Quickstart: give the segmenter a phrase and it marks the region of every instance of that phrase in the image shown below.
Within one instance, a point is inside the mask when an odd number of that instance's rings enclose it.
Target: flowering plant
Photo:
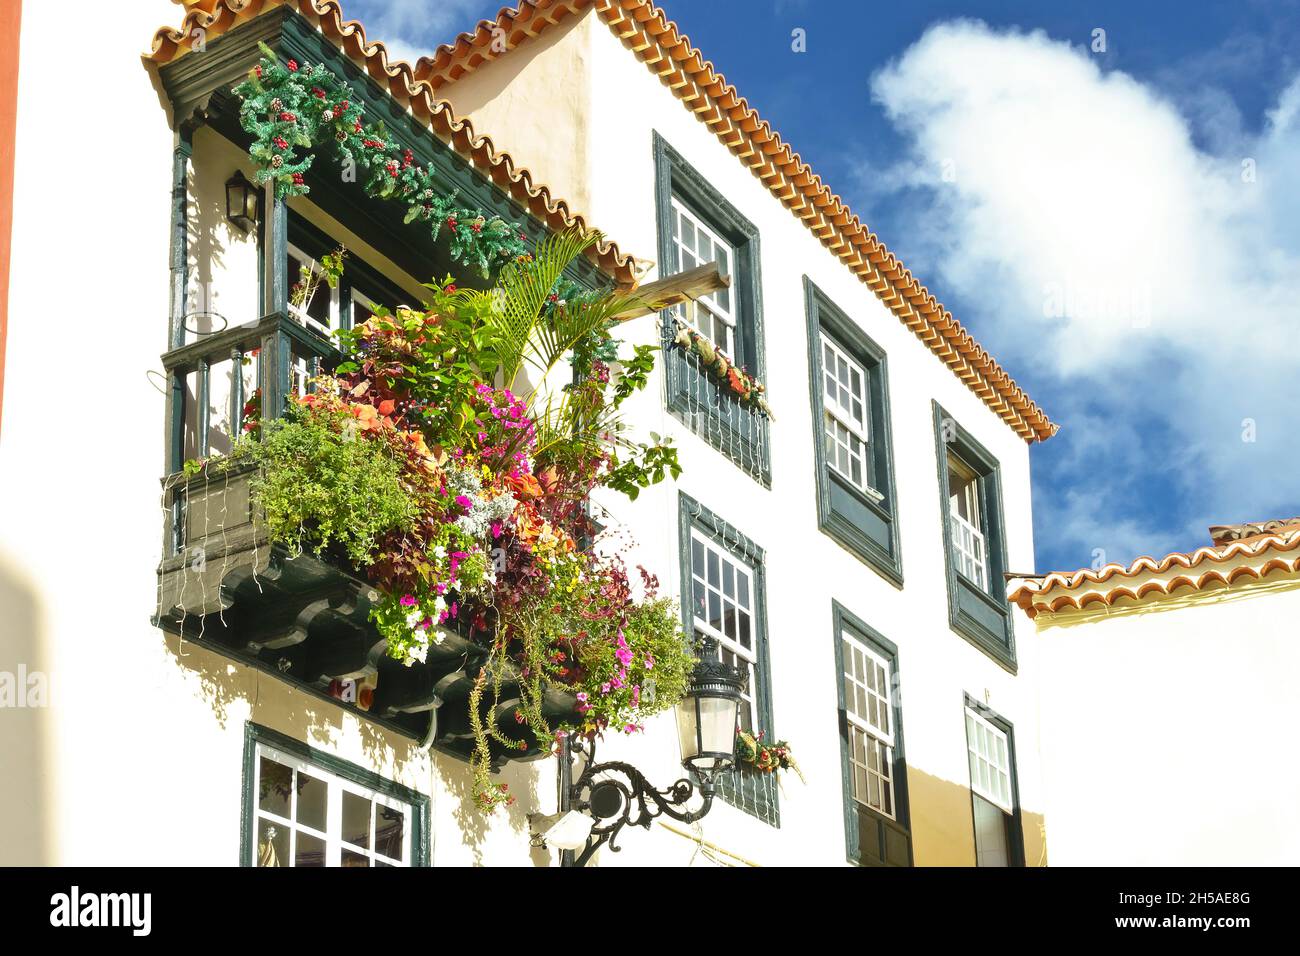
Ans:
[[[742,404],[757,409],[769,418],[773,418],[771,409],[764,397],[765,386],[748,373],[747,369],[736,365],[708,338],[678,319],[674,344],[698,356],[703,367],[716,379],[736,395]]]
[[[765,732],[760,732],[755,736],[743,730],[737,730],[736,756],[741,763],[751,766],[762,772],[775,774],[783,770],[792,770],[805,782],[802,772],[794,758],[789,744],[785,740],[767,744],[763,739]]]
[[[556,293],[564,269],[596,239],[569,234],[547,239],[530,258],[510,264],[492,293],[458,289],[449,280],[431,285],[428,309],[383,313],[339,336],[347,358],[294,401],[286,420],[265,423],[259,440],[245,439],[238,451],[266,466],[254,487],[273,541],[335,555],[366,576],[379,594],[371,615],[391,657],[408,666],[427,661],[449,626],[467,633],[489,651],[469,699],[476,801],[489,809],[512,798],[491,776],[492,761],[503,752],[552,747],[561,735],[638,731],[648,716],[671,707],[684,695],[695,660],[682,634],[678,612],[646,571],[634,586],[617,554],[599,554],[585,506],[590,491],[603,486],[631,493],[680,472],[675,450],[660,438],[641,444],[626,437],[617,408],[648,381],[653,350],[639,348],[615,370],[609,327],[631,305],[628,296]],[[571,718],[553,728],[541,711],[547,689],[567,690],[576,701]],[[497,723],[505,687],[519,702],[509,727]]]

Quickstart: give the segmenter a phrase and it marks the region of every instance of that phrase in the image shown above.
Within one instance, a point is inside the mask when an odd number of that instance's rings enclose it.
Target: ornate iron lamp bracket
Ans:
[[[586,753],[588,758],[584,771],[568,790],[568,808],[588,813],[596,820],[585,847],[571,862],[565,853],[564,865],[585,866],[598,849],[607,844],[613,853],[621,850],[616,841],[623,827],[633,825],[649,829],[653,819],[661,815],[686,823],[693,823],[709,812],[715,791],[712,780],[702,775],[697,782],[684,778],[661,790],[656,788],[632,765],[617,761],[596,763],[594,742],[575,739],[567,740],[562,759],[568,761],[573,753]],[[700,803],[693,808],[688,808],[697,796]]]

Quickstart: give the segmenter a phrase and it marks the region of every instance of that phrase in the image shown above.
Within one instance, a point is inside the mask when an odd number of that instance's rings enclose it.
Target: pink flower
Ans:
[[[405,607],[414,607],[417,603],[416,597],[410,594],[404,594],[400,600],[400,604]]]
[[[455,503],[462,508],[467,511],[471,510],[473,502],[466,496],[462,494],[455,497]]]

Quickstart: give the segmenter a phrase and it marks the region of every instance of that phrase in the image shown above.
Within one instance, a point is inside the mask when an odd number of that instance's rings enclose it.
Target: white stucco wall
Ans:
[[[487,823],[471,808],[464,764],[421,754],[408,742],[164,634],[151,626],[162,521],[158,483],[163,464],[164,398],[146,376],[167,343],[168,209],[172,136],[138,55],[159,23],[176,21],[178,8],[164,0],[147,0],[97,19],[97,60],[114,108],[81,110],[78,142],[100,144],[93,150],[57,146],[66,130],[64,87],[47,81],[48,64],[62,58],[67,4],[27,4],[24,13],[4,435],[0,443],[0,670],[39,669],[51,676],[53,704],[42,710],[0,710],[0,748],[12,786],[0,789],[0,862],[227,864],[237,859],[244,722],[253,719],[433,795],[434,864],[542,864],[547,855],[528,846],[524,813],[554,806],[554,761],[511,768],[505,776],[521,805]],[[1043,804],[1037,741],[1039,660],[1022,620],[1017,623],[1020,675],[1013,677],[949,628],[931,407],[936,398],[1001,461],[1010,567],[1032,566],[1027,447],[841,265],[599,24],[570,33],[593,77],[587,103],[553,84],[531,84],[498,103],[489,135],[533,169],[587,170],[591,221],[634,255],[656,256],[651,130],[657,130],[761,230],[767,381],[775,412],[772,490],[762,488],[664,412],[659,380],[633,407],[637,426],[675,436],[686,468],[679,486],[766,548],[775,732],[791,741],[810,780],[785,782],[779,831],[722,805],[702,823],[704,838],[743,858],[767,864],[845,862],[830,602],[838,600],[898,646],[917,862],[964,862],[974,857],[970,825],[962,693],[983,699],[1016,726],[1021,803],[1035,832]],[[806,273],[888,353],[904,586],[900,592],[817,530],[802,279]],[[637,560],[677,585],[677,487],[664,484],[634,502],[605,501],[638,542]],[[575,157],[571,142],[555,143],[560,159],[529,155],[511,142],[511,114],[546,112],[589,113],[589,150]],[[196,274],[211,278],[214,307],[237,322],[255,296],[248,245],[231,240],[220,262],[195,263]],[[680,775],[673,719],[666,715],[638,739],[613,741],[602,754],[625,756],[665,786]],[[604,854],[609,864],[686,863],[692,842],[658,828],[626,834],[623,854]],[[196,138],[196,176],[210,158],[223,183],[235,158]],[[627,328],[633,342],[655,338],[652,318]],[[196,183],[196,203],[211,208],[217,185]],[[588,121],[571,115],[559,128],[588,129]],[[1037,841],[1027,834],[1031,864],[1038,862]],[[520,136],[541,151],[545,136]]]
[[[1300,856],[1300,832],[1294,822],[1300,802],[1300,769],[1291,740],[1294,723],[1294,676],[1300,663],[1294,623],[1300,610],[1300,593],[1293,580],[1289,591],[1249,585],[1226,601],[1221,591],[1194,598],[1175,610],[1151,601],[1138,610],[1059,615],[1034,638],[1042,657],[1042,730],[1045,789],[1053,863],[1069,865],[1122,866],[1293,865]]]

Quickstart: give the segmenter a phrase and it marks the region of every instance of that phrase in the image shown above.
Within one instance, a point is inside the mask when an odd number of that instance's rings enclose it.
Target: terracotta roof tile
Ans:
[[[1108,564],[1101,568],[1052,573],[1041,576],[1013,576],[1008,583],[1008,600],[1020,606],[1031,619],[1042,613],[1050,614],[1065,609],[1081,609],[1095,605],[1110,607],[1123,598],[1138,600],[1152,596],[1165,596],[1186,588],[1200,590],[1216,585],[1230,585],[1242,579],[1258,580],[1277,572],[1300,572],[1300,525],[1293,518],[1275,533],[1254,535],[1226,543],[1201,548],[1189,553],[1175,552],[1158,559],[1143,556],[1128,565]]]
[[[485,20],[418,61],[415,76],[437,90],[497,56],[490,42],[496,29],[504,32],[511,48],[566,16],[594,6],[604,22],[764,183],[791,211],[977,394],[1027,441],[1041,441],[1059,429],[937,300],[901,264],[754,109],[738,93],[665,14],[649,0],[524,0],[518,8],[503,8],[494,20]]]
[[[535,182],[528,168],[518,165],[508,153],[497,150],[490,137],[477,134],[469,120],[457,118],[448,103],[434,96],[435,86],[418,78],[409,63],[391,60],[383,43],[368,41],[363,26],[355,21],[345,21],[337,0],[180,0],[187,9],[180,29],[162,27],[154,35],[151,52],[143,56],[149,68],[158,68],[188,54],[194,29],[202,27],[207,42],[272,9],[289,5],[319,27],[322,33],[389,91],[397,100],[410,106],[414,115],[540,220],[556,231],[574,228],[584,231],[590,229],[583,215],[571,210],[567,202],[552,195],[547,185]],[[636,259],[621,252],[616,244],[603,239],[590,250],[591,259],[624,286],[636,285],[642,269]]]

